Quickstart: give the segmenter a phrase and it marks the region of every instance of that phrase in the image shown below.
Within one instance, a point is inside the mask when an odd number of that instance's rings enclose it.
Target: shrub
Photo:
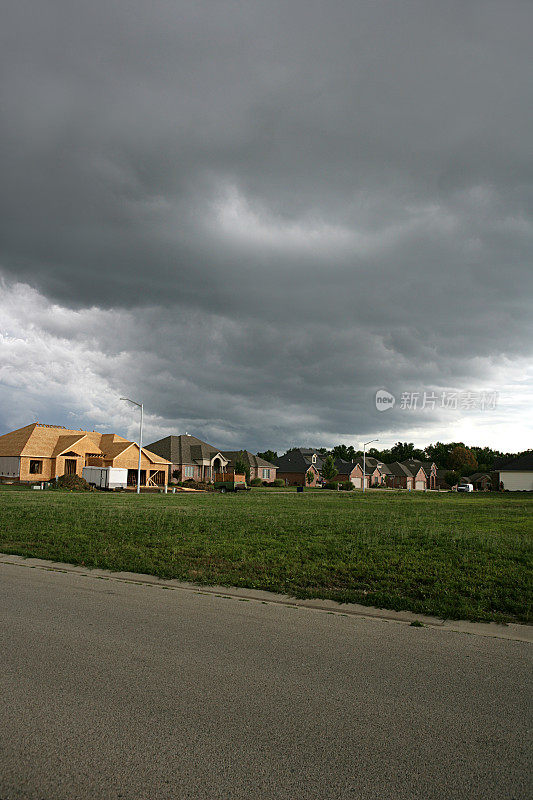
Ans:
[[[354,489],[354,487],[352,483],[348,481],[341,484],[341,487],[343,490],[350,491]]]
[[[177,483],[179,484],[177,485],[186,488],[195,489],[199,489],[207,491],[214,491],[214,487],[212,483],[203,482],[192,479],[187,479],[186,481]]]
[[[334,482],[326,482],[324,486],[325,489],[329,489],[336,490],[338,484]]]
[[[50,489],[59,489],[71,491],[96,491],[85,479],[74,474],[75,475],[65,475],[61,476],[51,484]]]
[[[273,487],[282,487],[286,484],[285,483],[283,479],[280,479],[276,478],[278,479],[274,479],[270,485]]]
[[[250,485],[254,487],[257,487],[262,485],[262,483],[261,479],[256,477],[257,478],[253,478],[250,482]]]
[[[448,486],[451,487],[459,483],[460,477],[459,473],[455,471],[450,470],[445,473],[444,478],[445,481]]]

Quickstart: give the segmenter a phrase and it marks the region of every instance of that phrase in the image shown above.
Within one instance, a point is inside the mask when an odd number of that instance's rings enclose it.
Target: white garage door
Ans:
[[[533,491],[533,471],[506,471],[500,472],[500,481],[503,482],[505,490],[514,491]]]
[[[355,487],[356,488],[362,488],[362,481],[360,477],[356,477],[353,479],[353,483]]]
[[[423,490],[426,488],[426,484],[425,481],[416,481],[415,484],[415,489],[418,490]]]

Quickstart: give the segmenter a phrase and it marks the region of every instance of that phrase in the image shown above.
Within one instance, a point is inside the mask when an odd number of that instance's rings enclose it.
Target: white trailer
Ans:
[[[91,485],[102,489],[127,488],[127,477],[128,471],[126,468],[110,467],[99,467],[89,466],[83,468],[82,475],[85,480]]]

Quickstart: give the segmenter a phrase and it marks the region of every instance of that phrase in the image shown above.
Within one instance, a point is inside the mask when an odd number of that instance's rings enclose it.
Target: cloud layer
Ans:
[[[34,415],[48,421],[125,428],[128,417],[115,398],[128,392],[145,398],[153,434],[188,430],[225,446],[278,447],[307,442],[356,441],[375,434],[388,439],[459,438],[457,430],[507,449],[524,444],[522,404],[530,389],[533,226],[531,211],[532,122],[530,40],[533,8],[522,2],[340,2],[196,2],[47,2],[37,5],[19,0],[9,3],[1,50],[3,115],[0,143],[3,181],[0,190],[0,268],[5,280],[0,307],[2,370],[0,427],[6,430]],[[382,385],[394,392],[454,389],[497,390],[502,398],[498,417],[443,413],[376,412],[373,397]]]

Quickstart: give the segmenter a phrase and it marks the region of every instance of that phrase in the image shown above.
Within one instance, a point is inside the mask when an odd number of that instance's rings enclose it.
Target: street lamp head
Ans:
[[[122,397],[119,399],[133,404],[141,408],[144,405],[141,403],[139,403],[129,398]]]

